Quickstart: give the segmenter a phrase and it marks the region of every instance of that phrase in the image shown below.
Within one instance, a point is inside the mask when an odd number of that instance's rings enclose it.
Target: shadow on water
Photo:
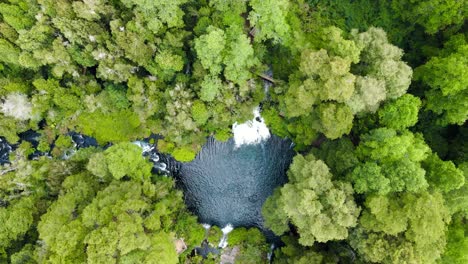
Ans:
[[[272,135],[269,139],[254,145],[242,145],[236,149],[233,139],[226,142],[220,142],[210,138],[199,153],[194,161],[181,164],[179,173],[176,177],[179,185],[184,191],[185,201],[189,209],[198,215],[200,222],[223,227],[230,223],[235,227],[257,227],[264,230],[261,208],[267,197],[271,195],[275,188],[287,182],[286,172],[295,153],[292,148],[291,142]]]

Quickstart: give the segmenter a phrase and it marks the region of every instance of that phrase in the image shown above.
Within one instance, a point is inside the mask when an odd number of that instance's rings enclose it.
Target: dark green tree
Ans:
[[[426,102],[425,109],[434,113],[437,118],[437,122],[441,125],[456,124],[460,125],[464,123],[468,116],[467,105],[468,99],[468,92],[466,84],[468,81],[468,77],[466,73],[468,69],[468,46],[465,35],[455,35],[449,42],[445,43],[446,48],[441,52],[439,56],[432,57],[427,63],[419,67],[415,71],[415,78],[420,81],[426,86],[425,93]]]

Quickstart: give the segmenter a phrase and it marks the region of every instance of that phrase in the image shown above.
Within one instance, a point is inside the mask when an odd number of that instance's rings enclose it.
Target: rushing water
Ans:
[[[179,173],[177,177],[178,183],[184,190],[185,201],[189,209],[198,215],[200,222],[224,227],[230,224],[234,226],[255,227],[263,228],[263,222],[261,214],[261,208],[267,197],[271,195],[275,188],[285,183],[287,179],[285,175],[294,154],[291,142],[272,135],[270,138],[258,144],[236,146],[233,139],[226,142],[220,142],[210,138],[199,153],[194,161],[181,164]]]
[[[3,137],[0,137],[0,165],[6,164],[9,163],[9,155],[13,148],[12,147]]]

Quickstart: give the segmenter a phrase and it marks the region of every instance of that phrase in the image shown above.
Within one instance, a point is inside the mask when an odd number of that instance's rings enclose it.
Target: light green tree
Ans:
[[[6,257],[6,250],[14,243],[18,240],[22,238],[32,227],[35,215],[37,211],[34,197],[25,197],[13,202],[7,207],[0,207],[0,219],[2,223],[0,230],[0,261]]]
[[[433,193],[424,192],[417,194],[406,193],[402,195],[380,196],[371,196],[367,197],[364,210],[359,220],[360,225],[350,236],[349,240],[352,247],[359,253],[363,260],[372,262],[385,263],[436,263],[445,249],[446,241],[445,234],[450,217],[441,194],[437,192]]]
[[[63,184],[63,191],[57,200],[51,206],[46,214],[42,216],[38,226],[39,236],[43,242],[38,249],[40,253],[38,263],[74,263],[78,262],[97,263],[179,263],[179,258],[174,243],[175,238],[187,237],[186,242],[191,249],[202,241],[203,235],[203,229],[192,215],[185,211],[181,193],[173,188],[174,182],[167,178],[158,178],[154,184],[148,181],[128,181],[122,182],[114,180],[109,185],[101,183],[99,179],[85,173],[68,177]],[[178,223],[173,223],[176,218]]]
[[[226,42],[226,38],[225,34],[223,30],[215,27],[211,26],[207,28],[207,34],[201,36],[195,40],[195,49],[202,65],[204,69],[208,70],[212,75],[218,75],[222,70],[223,52],[225,49]]]
[[[378,112],[380,124],[387,127],[399,130],[410,127],[416,124],[418,120],[418,112],[421,105],[421,100],[417,97],[413,96],[409,94],[406,94],[401,97],[393,101],[386,103]]]
[[[445,198],[447,206],[452,214],[461,213],[459,214],[464,215],[465,218],[468,217],[468,163],[464,162],[457,167],[463,171],[465,182],[464,180],[464,185],[457,189],[455,189],[445,194]]]
[[[290,70],[289,81],[287,85],[280,84],[275,90],[274,98],[278,102],[272,103],[268,107],[277,108],[276,113],[282,121],[288,123],[287,136],[293,139],[297,145],[296,149],[302,149],[313,142],[318,133],[323,133],[328,139],[336,139],[350,132],[355,115],[362,116],[368,113],[375,113],[381,104],[388,99],[397,99],[405,93],[411,83],[412,70],[402,59],[403,51],[389,42],[386,33],[382,29],[372,27],[364,32],[354,30],[347,34],[335,27],[325,27],[307,35],[307,45],[298,40],[297,45],[301,45],[296,58],[292,49],[290,56],[294,56],[288,63],[298,70]],[[272,126],[273,132],[285,135],[284,126]],[[272,123],[269,119],[277,119],[270,110],[266,123]]]
[[[421,163],[428,157],[430,149],[425,143],[421,135],[405,131],[398,133],[395,130],[387,128],[380,128],[369,131],[370,132],[361,136],[361,140],[356,149],[356,153],[360,163],[346,176],[354,185],[356,192],[361,193],[371,193],[386,194],[392,192],[418,192],[427,189],[429,185],[426,177],[427,173]]]
[[[348,228],[355,226],[360,210],[354,201],[353,194],[354,192],[352,186],[348,183],[332,180],[332,175],[329,171],[328,167],[320,160],[316,160],[314,156],[310,155],[306,156],[296,155],[288,172],[289,183],[280,188],[274,195],[267,199],[263,212],[267,227],[273,227],[275,232],[279,235],[287,230],[286,219],[296,226],[300,235],[299,242],[303,245],[312,245],[316,242],[325,242],[331,240],[336,240],[345,239],[348,235]],[[277,210],[273,211],[271,207],[276,205]]]
[[[107,176],[111,176],[118,180],[125,176],[127,176],[135,180],[141,180],[148,179],[151,175],[152,164],[142,156],[142,151],[140,147],[132,143],[122,142],[110,147],[103,152],[100,152],[92,155],[86,168],[95,175],[106,179]]]
[[[287,20],[288,12],[291,3],[287,0],[273,1],[270,0],[266,1],[254,0],[249,2],[249,4],[252,9],[249,14],[249,20],[252,26],[256,27],[255,36],[255,41],[261,42],[259,41],[271,40],[277,43],[282,43],[280,42],[288,43],[290,40],[290,27]]]
[[[320,131],[324,133],[327,138],[334,139],[338,138],[344,134],[348,134],[352,127],[353,115],[351,111],[347,105],[331,103],[324,103],[319,105],[317,109],[320,122]]]

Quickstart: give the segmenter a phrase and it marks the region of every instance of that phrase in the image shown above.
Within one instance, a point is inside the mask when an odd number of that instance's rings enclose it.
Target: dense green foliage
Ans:
[[[169,1],[115,0],[1,0],[0,5],[0,137],[17,146],[9,155],[10,164],[0,165],[0,263],[219,263],[228,253],[235,254],[235,263],[266,263],[269,245],[259,229],[236,228],[228,237],[229,247],[205,258],[192,252],[204,241],[215,247],[223,235],[217,226],[206,232],[183,204],[182,194],[171,179],[152,174],[152,164],[131,141],[159,133],[157,148],[183,162],[192,161],[209,135],[224,141],[232,136],[232,124],[252,119],[252,110],[261,104],[262,116],[273,134],[291,139],[298,153],[287,173],[290,182],[277,188],[263,206],[264,224],[284,241],[275,251],[274,263],[468,263],[468,21],[468,2],[456,0],[275,0],[173,0]],[[94,137],[100,146],[75,150],[69,131],[75,131]],[[27,130],[38,131],[37,145],[20,139]]]
[[[290,220],[297,228],[300,235],[299,242],[303,245],[307,245],[311,246],[315,241],[322,242],[343,239],[348,236],[348,228],[354,227],[360,210],[356,205],[353,198],[353,191],[352,186],[348,183],[331,180],[332,176],[327,167],[323,161],[317,160],[311,155],[304,157],[299,154],[295,158],[288,172],[289,182],[281,188],[265,202],[264,209],[265,222],[276,234],[280,235],[288,229],[287,220]]]
[[[50,160],[44,157],[36,161],[28,161],[18,155],[10,166],[10,171],[1,176],[1,201],[9,206],[0,208],[0,217],[2,221],[0,252],[0,259],[3,263],[8,255],[13,259],[31,259],[33,263],[177,263],[188,256],[190,250],[199,245],[203,239],[204,230],[194,217],[185,209],[181,192],[175,189],[173,179],[156,176],[151,177],[151,167],[141,155],[141,149],[130,143],[122,143],[109,148],[103,152],[93,149],[80,150],[68,161]],[[182,239],[189,250],[182,253],[176,251],[175,242]],[[134,151],[135,157],[125,157]]]
[[[286,135],[294,139],[299,150],[311,144],[320,131],[328,138],[335,139],[349,133],[352,127],[354,114],[375,113],[381,103],[387,99],[396,99],[405,93],[410,83],[412,72],[411,68],[401,61],[402,51],[388,42],[385,32],[377,28],[371,28],[365,32],[352,31],[348,40],[344,35],[342,31],[335,27],[328,27],[310,35],[319,34],[316,41],[301,47],[293,47],[302,50],[297,59],[298,63],[298,71],[292,72],[289,78],[289,85],[284,88],[284,93],[278,91],[276,97],[278,104],[272,104],[272,113],[284,118],[276,118],[267,114],[267,121],[275,133],[280,134],[287,129]],[[285,125],[286,129],[276,128]]]
[[[416,80],[421,80],[429,89],[425,90],[425,96],[427,101],[426,106],[427,110],[434,112],[438,117],[437,121],[442,125],[453,124],[457,124],[462,125],[468,118],[468,73],[468,43],[465,36],[461,35],[455,35],[445,44],[445,48],[440,52],[439,56],[433,57],[425,64],[417,68]]]

